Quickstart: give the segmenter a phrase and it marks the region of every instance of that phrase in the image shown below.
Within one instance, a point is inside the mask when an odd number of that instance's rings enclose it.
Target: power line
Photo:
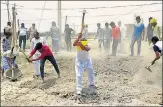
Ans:
[[[93,10],[100,9],[113,8],[120,8],[125,7],[123,8],[128,7],[139,6],[143,6],[152,5],[163,4],[161,3],[152,3],[148,4],[144,4],[130,5],[124,5],[126,6],[119,5],[115,6],[103,7],[99,7],[85,8],[63,8],[60,10]],[[38,10],[42,10],[42,8],[25,8],[22,6],[17,5],[17,6],[22,7],[24,8],[16,8],[19,9],[27,9]],[[43,10],[57,10],[59,9],[50,8],[46,8]],[[7,3],[3,3],[1,4],[5,4]],[[11,5],[11,4],[10,3],[10,5]],[[12,3],[12,5],[13,5],[13,4]],[[3,10],[4,10],[4,9],[3,8]]]
[[[139,12],[136,13],[140,14],[144,14],[152,12],[162,12],[162,10],[153,10],[155,11],[151,11]],[[129,13],[121,14],[108,15],[106,16],[113,16],[122,15],[120,16],[125,15],[134,14],[131,12],[127,12]],[[89,25],[93,25],[93,23],[91,24],[87,24]],[[107,21],[103,21],[100,23],[105,22]],[[94,24],[95,24],[95,23],[94,22]]]
[[[135,11],[145,6],[141,6],[137,8],[123,14],[124,15],[119,15],[119,16],[115,18],[115,20],[119,18],[121,16],[127,15],[134,12]]]
[[[89,16],[86,17],[101,17],[114,16],[125,15],[134,14],[132,13],[124,13],[122,14],[115,14],[103,15]],[[161,12],[163,10],[153,10],[155,11],[151,11],[139,12],[137,13],[144,13],[157,12]],[[39,21],[41,19],[35,19],[33,20],[19,20],[22,21]],[[49,20],[58,19],[56,18],[48,18],[44,19],[41,20]],[[66,16],[69,17],[77,17],[81,18],[83,16]],[[61,17],[63,18],[67,17],[65,16]]]
[[[15,5],[16,6],[21,7],[25,7],[20,5]],[[6,4],[8,3],[1,2],[1,4]],[[8,4],[13,6],[15,6],[13,5],[15,4]],[[21,8],[19,8],[19,9],[20,9]]]
[[[45,8],[46,1],[45,0],[43,7],[41,15],[41,18],[39,24],[38,29],[38,31],[42,20],[43,13]]]

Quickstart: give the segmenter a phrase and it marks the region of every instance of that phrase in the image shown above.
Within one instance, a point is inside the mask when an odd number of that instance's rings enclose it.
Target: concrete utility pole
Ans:
[[[60,46],[62,46],[62,25],[61,27],[62,23],[61,16],[62,18],[61,11],[61,0],[58,0],[58,27],[60,32],[59,36],[60,34]]]
[[[14,3],[14,7],[12,7],[13,20],[12,25],[12,36],[11,49],[14,48],[17,43],[16,29],[16,11],[15,7],[16,8]],[[14,78],[14,70],[12,70],[12,78]],[[10,53],[13,53],[13,49],[12,52]]]
[[[12,31],[13,29],[12,34],[12,42],[11,47],[15,47],[16,43],[17,45],[17,40],[16,27],[16,11],[15,7],[16,8],[14,3],[14,7],[12,7],[13,20],[12,25]]]
[[[9,0],[7,0],[7,5],[6,3],[7,7],[8,19],[8,23],[10,20],[10,18],[9,13],[10,15],[9,10]]]

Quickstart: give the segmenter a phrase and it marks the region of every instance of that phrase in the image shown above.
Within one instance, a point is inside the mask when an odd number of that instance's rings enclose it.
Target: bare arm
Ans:
[[[151,62],[153,66],[153,64],[154,64],[156,60],[160,59],[160,55],[159,52],[155,52],[156,56],[154,60]]]
[[[82,37],[82,34],[80,33],[79,32],[78,37],[73,43],[73,46],[77,46],[78,43],[80,38]]]

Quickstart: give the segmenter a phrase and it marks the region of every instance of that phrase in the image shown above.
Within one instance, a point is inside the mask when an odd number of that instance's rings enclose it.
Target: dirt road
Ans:
[[[84,106],[84,105],[109,106],[121,106],[125,105],[144,106],[154,106],[159,105],[162,99],[162,68],[161,61],[158,61],[155,65],[151,67],[153,72],[147,71],[144,67],[149,64],[151,59],[145,60],[147,57],[143,56],[137,57],[129,57],[129,55],[120,54],[116,57],[110,56],[101,52],[93,51],[92,49],[91,53],[93,64],[95,71],[95,78],[97,87],[95,95],[87,96],[82,96],[81,101],[76,101],[75,96],[75,73],[74,68],[75,52],[62,52],[55,56],[61,72],[61,78],[57,80],[57,76],[52,66],[49,62],[46,63],[45,70],[46,74],[45,75],[45,82],[46,83],[42,84],[40,79],[33,79],[33,64],[29,64],[23,57],[17,59],[20,68],[21,68],[23,75],[17,82],[11,82],[6,79],[1,79],[1,105],[4,106],[60,106],[58,105],[67,106],[75,106],[79,105]],[[83,79],[83,85],[84,89],[87,89],[87,72],[84,72]],[[147,51],[144,52],[148,53]]]

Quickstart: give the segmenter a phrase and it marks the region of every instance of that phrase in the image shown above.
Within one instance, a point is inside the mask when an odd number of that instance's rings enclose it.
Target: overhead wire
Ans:
[[[116,8],[125,7],[136,6],[140,6],[136,9],[138,9],[144,6],[148,6],[149,4],[149,6],[154,5],[161,4],[163,3],[152,3],[148,4],[144,4],[132,5],[118,6],[101,7],[89,8],[74,8],[64,9],[64,8],[60,10],[68,10],[83,9],[95,9],[110,8]],[[57,10],[59,9],[45,8],[46,1],[45,0],[43,8],[41,9],[42,11],[40,20],[39,18],[35,20],[19,20],[22,21],[40,21],[39,24],[40,25],[38,26],[39,28],[42,20],[47,20],[58,19],[56,18],[50,18],[42,19],[43,15],[43,12],[46,10]],[[132,11],[135,11],[135,9],[131,11],[126,13],[120,14],[113,14],[103,15],[89,16],[86,17],[101,17],[114,16],[118,16],[117,18],[120,16],[126,15],[133,14]],[[40,8],[17,8],[18,11],[20,11],[20,9],[29,9],[36,10],[40,10]],[[143,13],[156,12],[163,11],[161,10],[155,10],[153,11],[140,12],[138,13]],[[80,18],[83,16],[67,16],[69,17],[73,17]],[[16,6],[23,7],[25,6],[16,5]],[[61,17],[63,18],[67,17],[65,16]],[[3,4],[7,4],[5,3],[1,2]],[[8,4],[11,5],[15,5],[13,4]],[[94,25],[92,24],[87,24],[90,25]],[[74,25],[77,26],[81,26],[79,25]],[[21,12],[24,13],[25,15],[25,12]]]
[[[39,23],[38,30],[39,30],[42,19],[44,10],[45,8],[46,1],[45,0],[43,7],[41,15],[41,18]]]
[[[103,15],[89,16],[86,17],[103,17],[112,16],[125,15],[134,14],[132,13],[124,13],[122,14],[113,14]],[[144,13],[157,12],[161,12],[163,10],[155,10],[151,11],[139,12],[137,13]],[[35,19],[33,20],[20,20],[23,21],[37,21],[41,19]],[[41,20],[47,20],[58,19],[56,18],[48,18],[44,19]],[[76,16],[66,16],[69,17],[78,17]],[[65,16],[61,17],[63,18],[67,17]],[[80,18],[83,16],[78,16]]]
[[[123,5],[125,6],[119,5],[113,6],[103,7],[99,7],[85,8],[63,8],[60,10],[84,10],[82,9],[87,10],[91,10],[100,9],[113,8],[118,8],[127,7],[140,6],[153,5],[162,4],[162,2],[158,3],[154,3],[144,4],[130,5]],[[22,7],[24,8],[21,8],[16,8],[19,9],[25,9],[38,10],[42,10],[42,8],[25,8],[24,7],[24,6],[17,5],[17,6]],[[43,10],[57,10],[59,9],[50,8],[46,8]],[[7,3],[3,3],[1,4],[5,4]],[[15,4],[11,4],[9,5],[13,5]],[[3,10],[4,10],[4,9],[3,8]]]

